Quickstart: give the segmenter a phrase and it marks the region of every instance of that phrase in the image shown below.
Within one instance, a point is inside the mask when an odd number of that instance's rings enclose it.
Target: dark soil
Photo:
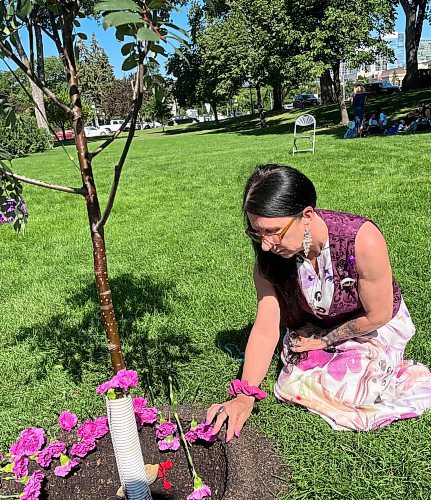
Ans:
[[[286,480],[289,473],[274,454],[272,443],[253,428],[247,426],[243,430],[240,438],[225,444],[221,432],[219,440],[211,444],[196,444],[191,447],[196,468],[204,483],[210,485],[213,500],[264,500],[287,495],[288,490]],[[45,492],[41,500],[118,500],[116,494],[120,485],[110,435],[97,441],[97,449],[81,461],[79,469],[66,479],[55,476],[53,472],[55,466],[59,465],[58,460],[54,460],[50,469],[44,472],[47,478],[44,487]],[[160,452],[157,447],[154,426],[149,426],[141,429],[140,436],[146,463],[157,463],[171,459],[174,465],[168,472],[168,479],[172,484],[171,490],[164,490],[162,481],[158,480],[151,485],[153,500],[184,500],[193,489],[193,485],[186,457],[182,446],[175,452]],[[3,474],[0,478],[0,496],[23,492],[23,486],[15,481],[5,480]],[[68,443],[76,442],[76,435],[72,433],[60,433],[57,437]],[[188,407],[183,407],[179,413],[186,426],[191,417]],[[30,461],[30,473],[37,468],[42,468]],[[274,476],[283,476],[285,480],[280,480]]]

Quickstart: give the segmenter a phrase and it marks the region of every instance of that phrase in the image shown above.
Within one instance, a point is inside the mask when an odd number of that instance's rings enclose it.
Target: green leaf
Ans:
[[[157,54],[159,54],[163,56],[168,56],[164,47],[158,44],[153,44],[151,47],[151,51]]]
[[[61,454],[60,457],[60,465],[63,466],[68,464],[70,460],[70,459],[67,455],[63,454]]]
[[[145,24],[145,22],[139,14],[131,12],[111,12],[104,16],[103,23],[104,28],[120,26],[128,24]]]
[[[155,41],[160,40],[160,36],[154,31],[152,29],[145,27],[143,27],[138,30],[137,35],[137,39],[140,41]]]
[[[129,54],[133,49],[135,47],[135,43],[133,42],[129,42],[131,43],[127,43],[121,47],[121,52],[123,56],[125,56]]]
[[[95,11],[120,11],[127,10],[136,12],[140,12],[141,8],[132,0],[103,0],[93,7]]]
[[[174,39],[187,46],[188,46],[189,40],[179,36],[171,32],[168,36],[168,38]]]
[[[112,388],[111,388],[107,391],[106,395],[107,394],[108,399],[116,399],[116,394],[114,389]]]
[[[88,37],[85,33],[80,32],[76,33],[76,34],[79,38],[83,40],[87,40],[88,38]]]
[[[11,462],[9,463],[5,466],[2,468],[1,469],[2,471],[7,473],[12,472],[13,472],[13,463]]]
[[[25,485],[26,484],[27,484],[30,478],[30,476],[24,476],[26,477],[22,477],[20,480],[21,483]]]
[[[16,12],[18,16],[22,19],[24,19],[31,13],[33,9],[33,4],[32,6],[31,0],[18,0],[18,2]]]
[[[164,0],[150,0],[150,2],[148,4],[148,8],[152,10],[160,9],[163,5],[164,4]]]

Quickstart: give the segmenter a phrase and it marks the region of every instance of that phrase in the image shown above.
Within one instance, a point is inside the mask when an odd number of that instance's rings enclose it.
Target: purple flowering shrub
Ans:
[[[22,197],[22,188],[19,182],[9,175],[11,172],[4,160],[11,160],[3,150],[0,153],[0,224],[2,225],[10,223],[12,224],[16,232],[23,231],[24,233],[26,222],[27,224],[28,212],[24,200]]]

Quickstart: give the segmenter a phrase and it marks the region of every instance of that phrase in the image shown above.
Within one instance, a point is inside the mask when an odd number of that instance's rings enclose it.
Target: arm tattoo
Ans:
[[[357,325],[356,318],[337,327],[332,330],[325,336],[321,339],[329,346],[334,345],[349,339],[356,338],[367,333],[360,330]]]

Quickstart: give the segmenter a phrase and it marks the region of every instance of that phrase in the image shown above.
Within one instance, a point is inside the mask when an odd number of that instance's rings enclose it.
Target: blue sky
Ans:
[[[114,28],[109,28],[106,32],[102,26],[95,21],[91,20],[84,20],[79,30],[84,32],[91,38],[91,33],[95,33],[98,40],[109,56],[110,61],[114,68],[114,71],[117,77],[122,77],[124,72],[120,69],[124,58],[121,54],[120,50],[122,44],[115,39]],[[183,28],[187,29],[187,22],[186,11],[184,8],[182,14],[176,13],[173,16],[173,22]],[[398,7],[398,15],[396,23],[396,31],[404,31],[405,23],[405,17],[401,7]],[[422,37],[425,38],[431,38],[431,29],[429,23],[425,22]],[[46,55],[57,55],[54,45],[47,42],[46,47]],[[0,60],[0,70],[7,69]],[[169,51],[173,50],[169,47]]]

